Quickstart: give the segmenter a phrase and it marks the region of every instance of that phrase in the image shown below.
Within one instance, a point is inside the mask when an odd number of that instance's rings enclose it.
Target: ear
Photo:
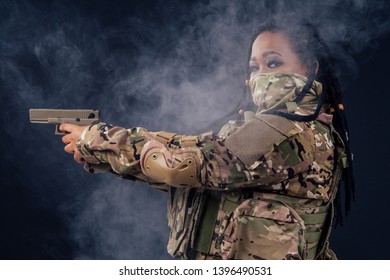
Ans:
[[[314,62],[315,70],[315,74],[317,75],[319,67],[319,63],[317,60]]]

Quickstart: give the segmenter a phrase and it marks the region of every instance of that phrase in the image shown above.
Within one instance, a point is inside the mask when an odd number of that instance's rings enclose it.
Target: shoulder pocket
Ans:
[[[304,222],[294,210],[288,206],[280,202],[272,200],[256,199],[248,199],[241,203],[227,218],[223,223],[221,233],[222,242],[220,247],[222,259],[304,259],[307,253]]]

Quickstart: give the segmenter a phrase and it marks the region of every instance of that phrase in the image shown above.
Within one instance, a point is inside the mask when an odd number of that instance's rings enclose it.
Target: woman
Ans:
[[[168,245],[168,251],[173,257],[199,259],[336,259],[328,244],[338,183],[342,173],[346,179],[347,201],[353,191],[352,160],[348,145],[346,124],[337,80],[333,75],[331,61],[325,46],[321,41],[313,28],[308,25],[296,32],[288,27],[271,23],[261,28],[252,44],[247,85],[250,90],[253,102],[257,107],[256,113],[246,112],[245,122],[231,121],[217,134],[210,132],[195,136],[188,136],[165,132],[151,132],[143,128],[126,129],[102,123],[87,127],[64,124],[59,128],[68,133],[63,138],[66,152],[73,153],[76,161],[84,164],[89,172],[112,172],[121,177],[142,180],[168,192],[168,222],[171,230]]]

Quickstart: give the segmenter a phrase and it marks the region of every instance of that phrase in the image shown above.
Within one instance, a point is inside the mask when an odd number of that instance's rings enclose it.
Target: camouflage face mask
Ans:
[[[295,113],[299,109],[310,110],[315,110],[317,106],[319,97],[322,91],[322,84],[314,80],[312,87],[300,102],[296,102],[296,98],[300,93],[304,87],[308,79],[305,77],[295,73],[273,73],[268,73],[256,75],[248,81],[248,85],[251,91],[253,101],[258,107],[258,113],[262,113],[274,110],[285,109],[290,113]]]

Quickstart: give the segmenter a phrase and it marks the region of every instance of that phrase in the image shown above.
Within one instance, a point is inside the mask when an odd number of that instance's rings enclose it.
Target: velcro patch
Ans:
[[[226,138],[225,145],[231,152],[247,165],[251,165],[263,155],[272,151],[275,145],[279,144],[286,139],[297,133],[295,127],[294,122],[283,117],[267,114],[256,114],[253,119],[246,123],[235,132]]]

